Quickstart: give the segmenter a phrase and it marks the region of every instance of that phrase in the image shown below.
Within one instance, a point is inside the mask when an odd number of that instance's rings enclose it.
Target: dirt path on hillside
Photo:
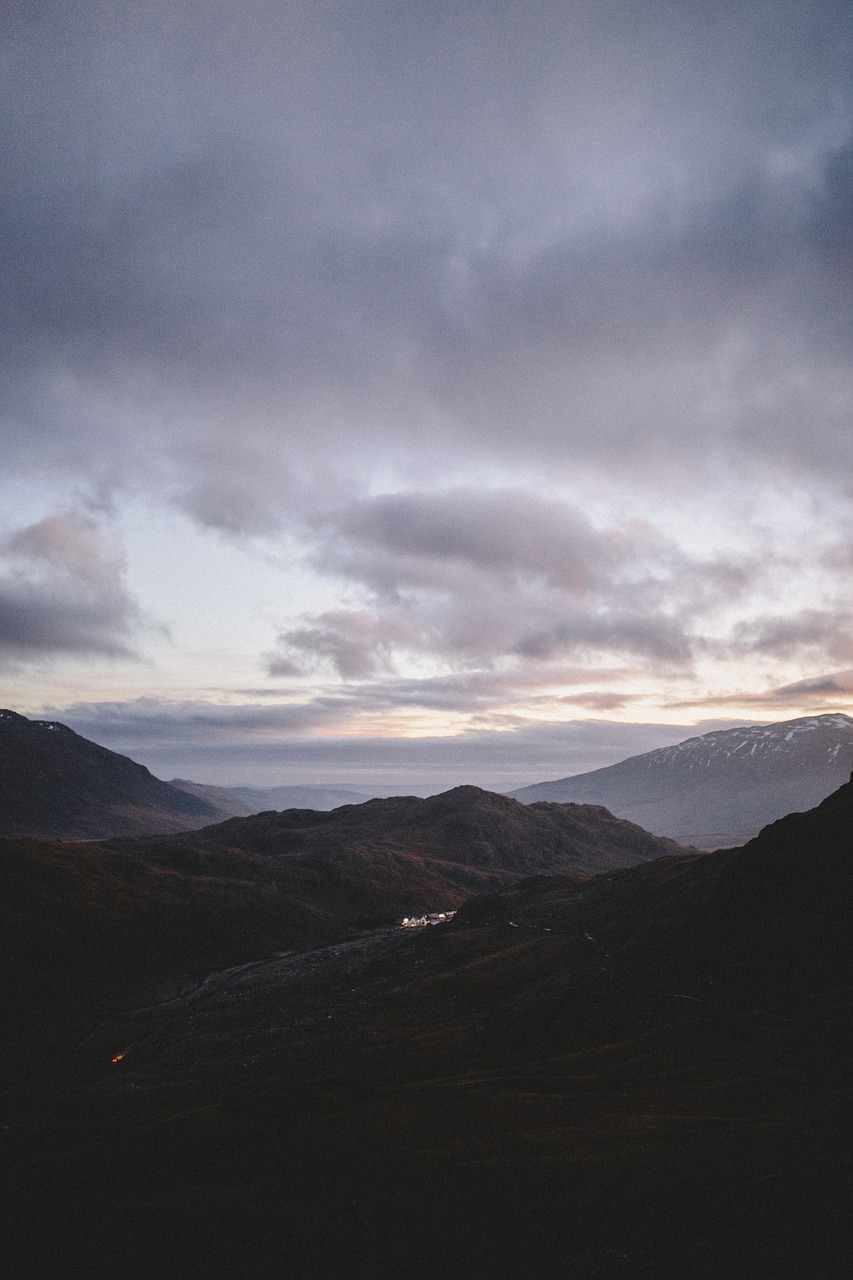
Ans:
[[[289,951],[213,972],[162,1001],[112,1012],[83,1036],[72,1049],[69,1063],[73,1077],[79,1079],[102,1073],[116,1066],[141,1045],[153,1043],[169,1026],[178,1021],[189,1011],[208,1006],[221,998],[250,974],[255,975],[262,972],[279,977],[283,980],[312,973],[343,954],[356,952],[367,947],[379,937],[395,935],[397,927],[389,926],[359,937],[303,951]]]

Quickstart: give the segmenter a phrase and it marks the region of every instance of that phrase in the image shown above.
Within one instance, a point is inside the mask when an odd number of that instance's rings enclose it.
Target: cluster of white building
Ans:
[[[404,917],[401,923],[401,928],[417,928],[445,923],[447,921],[452,919],[456,913],[454,910],[449,912],[435,913],[431,913],[419,916]]]

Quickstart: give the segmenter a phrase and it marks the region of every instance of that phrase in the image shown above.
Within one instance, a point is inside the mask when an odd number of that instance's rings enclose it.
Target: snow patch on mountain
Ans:
[[[706,768],[718,761],[755,757],[766,759],[774,756],[792,757],[799,756],[805,735],[822,734],[822,743],[809,742],[809,755],[811,760],[814,747],[825,752],[827,763],[836,759],[847,740],[853,747],[853,718],[841,713],[832,713],[769,725],[715,731],[633,758],[637,762],[642,761],[647,770],[669,765],[691,768]],[[844,740],[839,741],[839,732]]]

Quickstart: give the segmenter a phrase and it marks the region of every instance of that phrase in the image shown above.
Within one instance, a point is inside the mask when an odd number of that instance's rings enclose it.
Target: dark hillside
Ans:
[[[411,914],[454,909],[472,895],[512,884],[524,873],[556,869],[577,876],[666,854],[676,847],[598,809],[555,805],[530,806],[465,786],[429,800],[396,797],[326,812],[296,810],[237,818],[193,832],[90,844],[0,841],[0,921],[7,951],[0,987],[12,1001],[25,991],[29,1000],[81,989],[106,973],[116,983],[167,977],[250,960],[280,949],[314,945],[350,931]]]
[[[359,940],[259,964],[201,1002],[173,1003],[157,1019],[149,1008],[104,1020],[55,1081],[7,1095],[9,1195],[21,1263],[46,1276],[58,1252],[72,1274],[198,1279],[248,1274],[265,1280],[349,1280],[352,1275],[551,1280],[840,1280],[850,1273],[851,1164],[849,1110],[851,987],[847,958],[853,839],[853,788],[848,784],[813,811],[779,821],[742,849],[667,857],[585,881],[541,874],[471,900],[449,926]]]
[[[145,767],[81,737],[59,722],[33,721],[8,710],[0,710],[0,837],[24,836],[51,839],[97,839],[194,829],[217,820],[221,815],[217,807],[155,778]]]
[[[11,1012],[46,1000],[82,993],[94,986],[115,988],[205,972],[216,967],[252,960],[282,949],[307,947],[380,922],[392,923],[404,914],[453,909],[471,894],[508,884],[517,876],[380,850],[361,850],[304,858],[284,858],[189,840],[177,847],[138,840],[115,843],[55,843],[21,840],[0,842],[0,924],[4,961],[0,975],[0,1010]]]
[[[203,839],[211,845],[227,844],[264,853],[321,855],[332,850],[381,847],[472,866],[526,874],[550,870],[592,874],[684,851],[674,842],[656,837],[597,806],[550,804],[523,805],[509,798],[471,786],[462,786],[430,798],[396,797],[343,806],[328,813],[311,810],[290,810],[257,815],[250,819],[235,818],[205,832]]]

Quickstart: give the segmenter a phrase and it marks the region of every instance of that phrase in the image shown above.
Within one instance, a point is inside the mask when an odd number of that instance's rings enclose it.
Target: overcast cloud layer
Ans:
[[[3,6],[0,22],[0,156],[3,161],[0,388],[0,661],[11,705],[30,714],[48,708],[97,736],[126,698],[122,723],[153,724],[141,705],[197,725],[193,750],[235,750],[276,732],[291,753],[333,740],[347,771],[368,742],[440,740],[465,769],[457,744],[490,735],[537,780],[529,736],[564,733],[564,774],[599,763],[595,719],[678,726],[719,716],[769,718],[851,706],[853,554],[853,18],[848,2],[436,1],[418,9],[380,0],[107,3],[36,0]],[[131,731],[109,745],[145,751]]]

